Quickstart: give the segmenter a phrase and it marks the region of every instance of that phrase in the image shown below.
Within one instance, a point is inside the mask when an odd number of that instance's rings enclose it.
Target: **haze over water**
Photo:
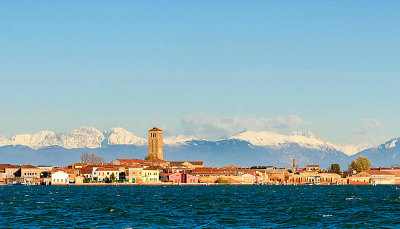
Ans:
[[[366,228],[374,228],[378,227],[395,228],[400,222],[399,212],[400,208],[400,191],[397,186],[237,186],[32,186],[28,187],[4,186],[0,188],[0,224],[2,228],[38,228],[42,227],[63,228],[111,228],[152,227],[189,228],[193,227],[206,228],[236,227],[245,228],[261,227],[266,228],[289,228],[296,227],[341,228],[345,227]]]

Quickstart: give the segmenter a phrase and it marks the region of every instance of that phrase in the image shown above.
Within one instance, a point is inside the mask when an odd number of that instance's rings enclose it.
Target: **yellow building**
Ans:
[[[155,169],[145,168],[142,173],[142,182],[145,183],[158,183],[159,181],[159,170]]]
[[[83,184],[84,182],[84,177],[82,176],[77,176],[75,179],[75,183],[78,184]]]
[[[155,127],[154,128],[148,131],[148,156],[153,159],[159,159],[163,160],[163,131]]]

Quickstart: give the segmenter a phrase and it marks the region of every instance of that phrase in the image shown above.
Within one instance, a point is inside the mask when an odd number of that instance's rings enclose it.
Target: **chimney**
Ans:
[[[293,168],[297,167],[296,166],[295,159],[293,159]]]

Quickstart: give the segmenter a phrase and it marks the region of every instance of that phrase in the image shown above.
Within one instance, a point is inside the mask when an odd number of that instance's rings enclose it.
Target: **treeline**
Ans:
[[[81,156],[81,162],[84,163],[94,163],[96,164],[105,163],[105,162],[104,158],[100,156],[95,154],[83,153]]]

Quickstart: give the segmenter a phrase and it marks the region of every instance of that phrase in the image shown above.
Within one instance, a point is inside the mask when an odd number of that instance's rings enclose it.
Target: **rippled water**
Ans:
[[[250,186],[93,186],[0,186],[0,228],[36,228],[40,227],[65,228],[119,228],[142,227],[198,227],[202,228],[237,227],[289,228],[294,227],[357,227],[361,228],[392,227],[400,227],[400,188],[395,186]]]

